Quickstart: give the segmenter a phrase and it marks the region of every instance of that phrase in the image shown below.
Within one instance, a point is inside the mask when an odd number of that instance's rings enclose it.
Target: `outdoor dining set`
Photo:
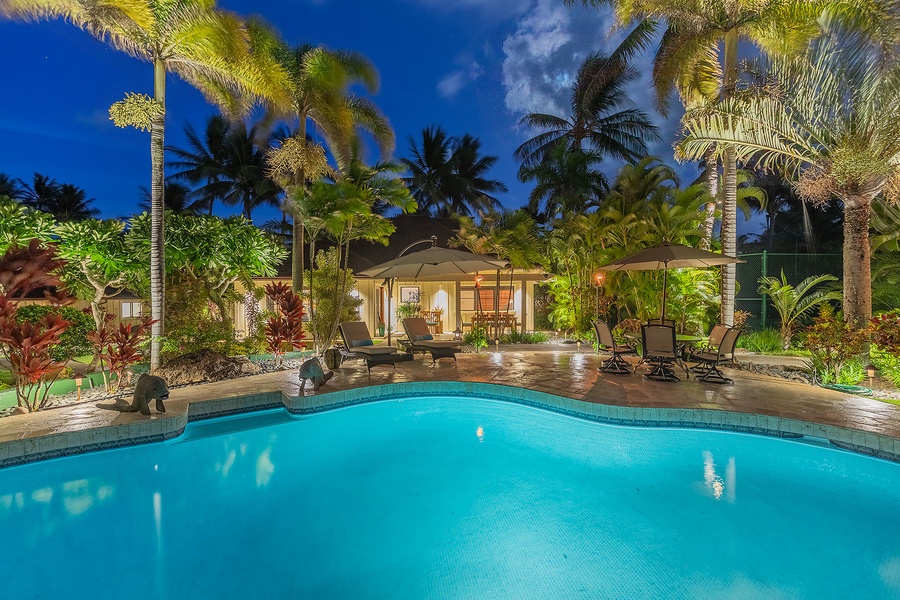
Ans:
[[[692,369],[700,381],[716,383],[733,383],[732,379],[725,377],[718,367],[733,362],[736,344],[741,332],[739,328],[718,324],[713,327],[708,337],[701,337],[677,334],[674,321],[657,319],[642,325],[640,333],[625,333],[624,337],[635,343],[617,343],[607,323],[603,321],[594,322],[598,345],[598,352],[605,352],[612,355],[598,367],[601,372],[617,374],[629,374],[633,372],[631,365],[624,357],[629,355],[640,356],[639,364],[646,363],[650,366],[645,378],[665,381],[680,381],[672,365],[676,364],[682,368],[689,379]],[[686,362],[696,362],[692,367],[687,367]],[[640,342],[640,353],[635,346]]]

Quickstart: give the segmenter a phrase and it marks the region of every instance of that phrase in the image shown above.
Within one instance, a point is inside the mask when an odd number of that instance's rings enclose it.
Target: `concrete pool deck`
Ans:
[[[705,427],[793,437],[805,436],[890,460],[900,460],[900,406],[744,371],[729,370],[735,385],[703,384],[692,377],[673,384],[643,379],[644,367],[630,375],[601,374],[596,370],[602,357],[592,353],[503,351],[459,355],[456,362],[445,358],[433,366],[430,356],[367,371],[361,360],[348,360],[337,370],[334,378],[317,392],[299,389],[296,369],[220,382],[173,389],[164,415],[152,411],[152,417],[101,409],[91,402],[0,419],[0,468],[55,457],[171,439],[180,435],[188,421],[282,406],[295,413],[306,413],[406,393],[422,394],[432,382],[453,382],[447,390],[490,397],[491,384],[510,386],[509,395],[521,403],[545,407],[606,422],[655,426]]]

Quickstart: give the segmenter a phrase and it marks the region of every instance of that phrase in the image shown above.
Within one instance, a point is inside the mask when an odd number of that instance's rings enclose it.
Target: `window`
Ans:
[[[479,290],[478,298],[479,302],[476,302],[476,298],[475,287],[460,287],[460,311],[475,311],[492,312],[496,310],[503,312],[511,311],[516,309],[512,305],[512,289],[509,285],[500,287],[499,301],[499,305],[495,305],[495,294],[497,290],[494,286],[487,287],[483,285]]]
[[[121,302],[121,318],[140,318],[142,315],[142,302]]]

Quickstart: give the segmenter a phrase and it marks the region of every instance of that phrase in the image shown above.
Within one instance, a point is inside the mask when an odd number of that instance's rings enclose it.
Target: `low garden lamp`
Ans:
[[[870,388],[872,384],[872,381],[876,375],[876,368],[873,364],[868,364],[865,368],[866,372],[869,382]]]
[[[74,377],[77,393],[77,401],[81,402],[81,391],[83,380],[82,373],[77,373]]]

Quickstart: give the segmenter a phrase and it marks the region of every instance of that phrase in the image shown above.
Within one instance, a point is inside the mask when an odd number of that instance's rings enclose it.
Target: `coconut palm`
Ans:
[[[272,43],[266,30],[251,23],[244,23],[234,14],[217,8],[213,0],[8,0],[0,4],[2,15],[23,19],[62,19],[79,27],[132,56],[153,63],[154,98],[132,93],[109,109],[115,125],[131,126],[150,131],[152,218],[150,260],[150,294],[152,319],[151,371],[159,366],[160,338],[164,330],[163,307],[165,273],[163,239],[164,147],[166,75],[169,70],[202,91],[207,98],[234,115],[248,109],[254,94],[276,97],[284,85],[283,73],[268,53],[254,50]]]
[[[645,112],[633,107],[625,91],[626,86],[638,77],[638,72],[628,64],[628,60],[648,43],[652,32],[651,24],[641,24],[628,36],[611,55],[592,54],[586,58],[580,68],[572,88],[570,115],[562,116],[543,113],[529,113],[519,122],[522,126],[543,131],[516,148],[515,155],[527,168],[552,158],[552,151],[561,144],[575,151],[593,150],[602,157],[610,156],[629,161],[646,154],[646,142],[657,138],[655,126]]]
[[[211,210],[216,199],[229,206],[240,206],[244,217],[252,222],[252,210],[262,205],[279,206],[281,189],[270,176],[266,156],[269,146],[256,124],[249,128],[241,121],[229,123],[217,115],[208,120],[204,143],[190,127],[186,128],[190,151],[171,146],[166,149],[180,159],[168,162],[169,166],[180,170],[170,176],[176,179],[183,179],[196,183],[206,182],[195,192]]]
[[[194,194],[190,188],[183,184],[171,181],[166,181],[164,191],[164,207],[166,211],[170,211],[178,214],[197,215],[200,208],[205,208],[204,200],[193,201],[192,198]],[[144,212],[150,212],[152,203],[152,196],[150,190],[145,187],[141,186],[141,196],[142,200],[138,205],[139,209]]]
[[[738,41],[747,40],[764,52],[773,56],[794,56],[804,51],[811,40],[820,34],[819,19],[860,13],[868,3],[873,7],[878,4],[843,0],[736,0],[726,3],[707,0],[625,0],[614,2],[618,19],[624,23],[637,19],[664,19],[667,24],[655,56],[653,75],[659,103],[664,109],[673,87],[678,91],[686,108],[693,109],[717,100],[731,98],[736,90],[738,79]],[[724,254],[734,255],[736,251],[737,171],[737,155],[733,148],[727,145],[718,150],[723,162],[722,226],[720,235]],[[735,265],[724,265],[723,270],[721,322],[731,325],[733,321],[735,289]],[[710,194],[716,196],[716,179],[711,146],[706,155],[695,158],[709,161]],[[602,5],[610,0],[581,0],[581,4]],[[568,5],[579,0],[565,0]]]
[[[59,193],[60,189],[60,184],[54,179],[39,173],[34,173],[32,179],[32,183],[27,183],[21,179],[17,181],[19,188],[18,198],[27,206],[34,209],[43,211],[43,207],[52,203]]]
[[[574,151],[563,144],[551,149],[548,159],[531,166],[522,165],[519,170],[519,178],[522,182],[535,181],[535,186],[529,196],[527,211],[541,222],[546,223],[560,214],[569,212],[582,213],[598,206],[608,189],[608,182],[605,175],[593,167],[602,160],[602,155],[594,150]]]
[[[71,184],[61,184],[54,195],[44,201],[39,210],[52,215],[60,222],[73,221],[79,221],[94,218],[100,214],[100,210],[90,205],[94,202],[93,198],[87,199],[85,191]]]
[[[23,194],[24,190],[19,180],[14,179],[4,173],[0,173],[0,196],[5,196],[14,199],[19,199],[22,194]]]
[[[422,130],[421,146],[411,135],[409,139],[411,158],[402,158],[401,162],[411,174],[404,180],[417,202],[419,211],[445,216],[452,214],[469,215],[480,210],[487,210],[499,206],[497,199],[490,194],[507,191],[507,187],[502,182],[485,178],[487,172],[496,162],[497,156],[481,156],[481,141],[468,134],[458,137],[451,137],[439,126],[431,126]]]
[[[860,327],[871,315],[871,276],[869,230],[871,204],[882,192],[894,198],[900,188],[900,128],[896,100],[900,90],[900,61],[876,45],[867,43],[858,35],[843,29],[816,43],[805,60],[771,61],[771,83],[744,96],[727,99],[711,108],[690,112],[685,117],[685,136],[679,151],[687,158],[701,156],[712,147],[727,144],[737,158],[762,168],[785,167],[791,177],[798,177],[797,189],[803,198],[823,204],[835,196],[842,201],[844,213],[843,294],[845,320]]]
[[[540,237],[536,221],[530,213],[524,210],[504,210],[490,211],[481,215],[478,224],[470,217],[461,217],[459,230],[453,243],[460,244],[472,252],[479,254],[488,254],[510,263],[509,286],[512,290],[515,268],[532,268],[542,260],[539,247]],[[495,312],[500,312],[500,274],[499,269],[497,273]],[[508,306],[502,310],[509,310]]]
[[[377,92],[379,81],[378,72],[370,61],[359,53],[333,50],[305,44],[294,47],[281,44],[272,53],[288,74],[287,95],[267,104],[269,120],[281,120],[297,127],[293,136],[283,141],[268,157],[273,166],[271,174],[288,193],[286,206],[293,215],[292,258],[292,287],[296,293],[302,292],[304,260],[303,195],[311,184],[330,172],[323,146],[312,141],[307,133],[310,124],[314,125],[340,166],[346,166],[351,160],[353,142],[362,131],[370,134],[385,157],[393,151],[394,135],[388,120],[371,101],[350,91],[351,86],[361,83],[369,93]]]

